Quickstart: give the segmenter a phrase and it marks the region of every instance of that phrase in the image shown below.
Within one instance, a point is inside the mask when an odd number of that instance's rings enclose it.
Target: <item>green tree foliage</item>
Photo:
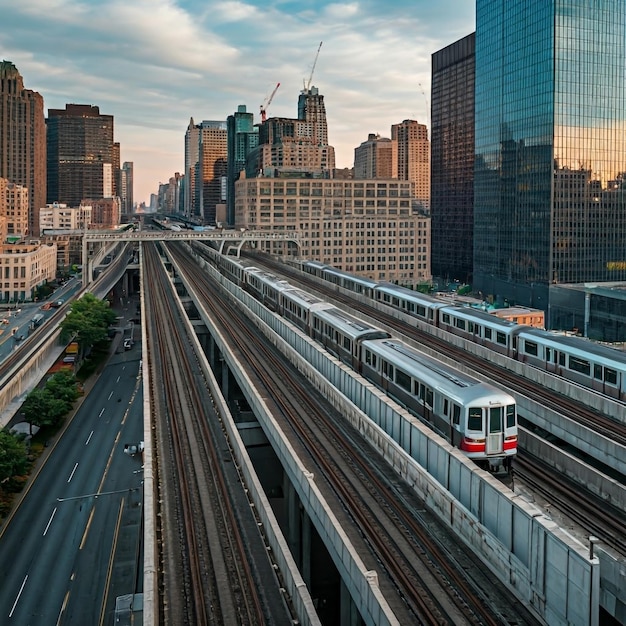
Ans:
[[[26,471],[27,465],[27,457],[24,442],[9,432],[2,430],[0,433],[0,484],[17,475],[22,474]]]
[[[79,396],[78,386],[75,376],[70,371],[60,371],[49,378],[44,388],[49,391],[54,398],[64,401],[67,406],[66,412],[71,408],[72,404]]]
[[[71,310],[61,324],[61,337],[62,341],[77,340],[83,350],[106,339],[108,327],[116,321],[116,315],[107,302],[98,299],[92,294],[88,293],[72,304]]]
[[[32,425],[40,427],[52,425],[55,423],[50,414],[50,405],[54,397],[49,390],[38,388],[30,392],[26,398],[22,406],[22,411],[25,417],[25,421],[31,424],[31,436],[32,434]]]

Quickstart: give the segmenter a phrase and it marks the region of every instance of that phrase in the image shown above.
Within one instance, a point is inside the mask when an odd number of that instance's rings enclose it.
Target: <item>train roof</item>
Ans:
[[[427,294],[425,294],[391,283],[384,283],[380,283],[375,287],[376,291],[387,293],[405,300],[415,302],[431,308],[440,308],[448,305]]]
[[[355,317],[332,305],[328,308],[312,311],[311,315],[330,325],[340,331],[346,336],[356,339],[368,336],[375,338],[389,337],[389,333],[360,319]]]
[[[318,297],[297,287],[284,292],[283,297],[298,303],[308,310],[315,305],[321,304],[325,304],[332,308],[333,305]]]
[[[324,274],[328,274],[333,276],[337,276],[348,279],[349,281],[366,286],[372,288],[377,286],[378,282],[372,279],[365,277],[355,275],[350,273],[343,270],[338,269],[331,266],[326,266],[324,269]]]
[[[471,321],[477,321],[501,330],[518,330],[525,327],[507,319],[498,317],[482,310],[471,307],[452,305],[446,305],[445,310],[441,310],[440,313],[449,313],[456,317]]]
[[[581,337],[561,334],[551,331],[529,328],[519,333],[519,338],[529,339],[540,344],[565,351],[569,354],[585,360],[591,360],[596,363],[626,371],[626,353],[606,345],[596,343]]]
[[[489,404],[514,404],[515,400],[510,394],[492,385],[478,380],[439,361],[395,339],[364,340],[363,347],[392,362],[403,371],[434,389],[440,390],[447,396],[458,401],[463,404],[472,403]]]
[[[278,291],[296,288],[284,279],[272,273],[256,268],[247,268],[246,271],[253,277],[262,283],[270,286]]]
[[[332,267],[330,266],[329,266],[319,261],[312,260],[308,260],[303,262],[303,266],[308,267],[310,267],[318,269],[324,269]]]

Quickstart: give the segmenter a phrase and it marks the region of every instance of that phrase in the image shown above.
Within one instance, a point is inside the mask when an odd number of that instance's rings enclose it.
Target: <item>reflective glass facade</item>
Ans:
[[[624,67],[626,60],[626,3],[609,0],[477,0],[474,219],[474,286],[483,293],[549,311],[549,285],[590,281],[617,281],[626,279],[626,160],[625,132],[626,98]]]
[[[431,116],[432,122],[431,149],[431,165],[432,273],[438,282],[453,280],[470,283],[472,279],[473,253],[474,109],[475,39],[473,33],[432,54]]]

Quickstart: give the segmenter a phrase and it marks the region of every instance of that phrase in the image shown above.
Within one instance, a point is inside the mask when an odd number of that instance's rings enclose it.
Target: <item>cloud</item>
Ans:
[[[271,116],[296,117],[298,94],[311,72],[319,42],[323,41],[312,82],[326,98],[330,142],[335,146],[338,166],[352,166],[354,148],[367,138],[369,131],[389,136],[391,124],[410,118],[427,122],[431,53],[473,31],[474,0],[415,0],[332,2],[321,0],[130,0],[0,0],[0,47],[3,57],[14,62],[24,77],[25,86],[43,94],[46,108],[62,108],[69,102],[99,105],[101,112],[114,115],[116,140],[121,142],[122,160],[135,160],[136,197],[143,201],[176,171],[183,170],[183,139],[189,119],[224,119],[243,103],[254,114],[278,81],[281,85],[267,113]]]

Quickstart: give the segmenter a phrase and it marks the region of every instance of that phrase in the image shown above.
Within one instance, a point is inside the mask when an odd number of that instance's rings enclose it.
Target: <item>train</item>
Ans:
[[[407,313],[424,324],[436,327],[519,361],[524,362],[620,401],[626,402],[626,353],[606,345],[598,344],[583,338],[535,328],[500,318],[479,309],[447,303],[430,296],[394,284],[367,280],[318,262],[306,261],[301,264],[301,270],[348,290]]]
[[[495,473],[510,472],[512,461],[517,452],[518,428],[515,398],[508,393],[450,367],[393,337],[386,331],[353,315],[267,271],[233,257],[215,254],[212,258],[222,273],[272,310],[290,321],[341,361],[351,367],[401,405],[413,416],[429,426],[482,468]]]

